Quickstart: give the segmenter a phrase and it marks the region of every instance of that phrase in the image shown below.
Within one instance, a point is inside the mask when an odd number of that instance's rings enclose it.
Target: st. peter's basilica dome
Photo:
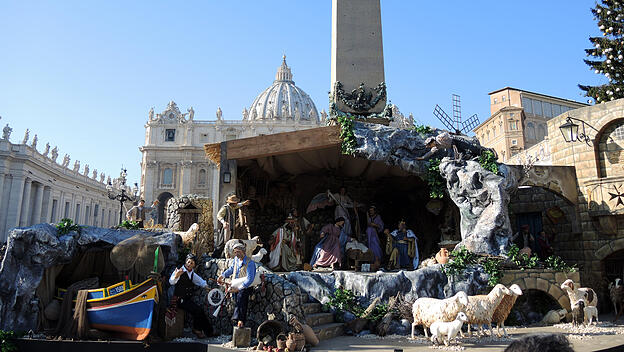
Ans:
[[[271,86],[266,89],[255,98],[248,112],[244,112],[244,118],[253,121],[263,121],[286,120],[305,121],[315,123],[319,123],[319,115],[314,103],[308,94],[298,87],[297,87],[292,79],[291,69],[286,65],[286,57],[283,55],[283,60],[281,65],[277,71],[275,80]]]

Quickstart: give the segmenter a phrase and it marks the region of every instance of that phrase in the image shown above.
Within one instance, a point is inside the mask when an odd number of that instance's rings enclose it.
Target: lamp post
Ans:
[[[582,120],[574,118],[568,116],[565,123],[559,127],[564,139],[567,143],[571,143],[579,141],[584,142],[588,145],[592,146],[593,142],[592,139],[587,133],[585,127],[586,126],[592,129],[597,133],[598,131],[594,127],[587,123]]]
[[[134,186],[132,189],[132,194],[127,193],[126,186],[126,182],[127,170],[122,168],[119,179],[120,183],[117,189],[114,189],[110,180],[106,188],[109,199],[114,200],[118,200],[120,203],[119,224],[121,224],[123,216],[123,203],[126,201],[135,201],[137,198],[138,188],[138,184],[134,182]]]

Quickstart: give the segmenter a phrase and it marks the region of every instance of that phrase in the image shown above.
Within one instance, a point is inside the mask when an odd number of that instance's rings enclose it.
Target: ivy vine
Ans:
[[[429,164],[427,169],[426,178],[427,183],[429,187],[429,194],[430,198],[435,199],[440,199],[444,197],[446,187],[446,183],[444,179],[441,175],[439,170],[440,160],[439,158],[429,159]]]
[[[483,151],[479,157],[479,163],[484,169],[489,171],[497,175],[500,175],[499,167],[494,153],[492,151],[486,150],[487,151]]]
[[[341,150],[343,154],[351,155],[355,155],[355,150],[357,146],[356,139],[353,130],[354,120],[354,116],[339,115],[341,116],[337,116],[337,120],[341,127],[340,133],[341,143]]]
[[[431,133],[432,131],[431,127],[426,125],[414,125],[411,129],[417,133],[425,135]]]
[[[56,225],[57,230],[59,236],[65,235],[73,231],[80,233],[81,229],[81,227],[73,222],[74,221],[68,218],[62,218]]]

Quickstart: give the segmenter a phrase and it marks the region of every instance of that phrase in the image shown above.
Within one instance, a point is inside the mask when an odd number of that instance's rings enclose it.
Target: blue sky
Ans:
[[[331,0],[195,1],[24,1],[4,0],[0,4],[0,125],[9,123],[13,129],[12,142],[21,141],[26,127],[39,136],[39,150],[48,142],[58,146],[61,157],[66,153],[98,170],[116,176],[122,164],[127,167],[130,181],[138,181],[140,156],[138,148],[144,141],[144,126],[150,106],[159,113],[172,98],[183,111],[193,105],[196,119],[213,119],[219,105],[226,119],[240,119],[242,109],[249,106],[256,95],[271,84],[284,52],[292,69],[295,82],[313,98],[319,111],[327,106],[330,83]],[[478,114],[482,121],[489,116],[488,92],[508,86],[585,102],[577,83],[596,84],[605,82],[582,62],[589,35],[599,32],[590,12],[593,1],[426,1],[381,0],[386,79],[389,98],[406,115],[410,112],[423,123],[441,127],[431,114],[436,103],[451,113],[451,93],[461,94],[463,116]]]

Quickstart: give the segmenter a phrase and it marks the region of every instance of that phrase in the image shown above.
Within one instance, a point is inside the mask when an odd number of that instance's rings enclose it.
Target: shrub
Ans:
[[[70,218],[64,218],[60,220],[60,222],[56,224],[56,227],[59,235],[64,235],[69,233],[76,230],[77,234],[81,232],[81,227],[73,222]]]

